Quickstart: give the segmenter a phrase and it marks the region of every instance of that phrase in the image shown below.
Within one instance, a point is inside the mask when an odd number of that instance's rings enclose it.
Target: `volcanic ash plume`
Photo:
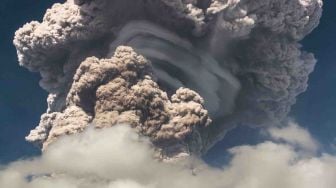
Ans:
[[[203,99],[195,92],[186,88],[180,88],[169,98],[152,79],[150,63],[144,57],[137,54],[129,47],[120,46],[116,50],[114,56],[110,59],[98,59],[94,57],[88,58],[80,65],[74,77],[74,81],[67,96],[65,108],[63,112],[55,112],[44,115],[43,120],[40,127],[33,131],[27,139],[36,142],[43,144],[43,149],[50,143],[65,133],[70,134],[81,132],[92,122],[97,128],[109,127],[116,124],[130,124],[142,134],[150,137],[153,143],[159,147],[165,149],[162,152],[170,155],[175,154],[182,155],[190,152],[199,153],[202,149],[202,143],[201,132],[210,122],[207,111],[203,107]],[[46,131],[44,121],[50,125],[48,134]],[[186,148],[186,146],[194,146],[191,148]],[[193,143],[197,141],[201,143]]]
[[[238,125],[260,126],[275,124],[285,118],[298,95],[306,90],[309,73],[313,71],[316,60],[312,54],[302,51],[299,42],[317,26],[322,12],[322,0],[267,0],[261,1],[249,0],[69,0],[62,4],[56,4],[46,12],[42,22],[34,21],[25,25],[16,32],[14,42],[17,49],[20,64],[30,70],[41,74],[40,86],[49,92],[47,112],[42,115],[40,125],[30,133],[26,140],[36,143],[44,149],[63,135],[75,134],[83,131],[91,124],[98,128],[110,127],[116,124],[130,124],[139,134],[148,136],[155,147],[159,158],[168,160],[194,154],[201,155],[217,141],[223,137],[227,131]]]

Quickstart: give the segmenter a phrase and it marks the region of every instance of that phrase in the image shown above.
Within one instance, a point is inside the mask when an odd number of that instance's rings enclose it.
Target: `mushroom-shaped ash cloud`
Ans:
[[[26,138],[30,141],[35,142],[44,147],[61,135],[81,132],[90,124],[100,127],[108,127],[118,123],[129,123],[141,134],[149,136],[163,158],[194,154],[201,155],[218,140],[222,138],[228,130],[240,124],[254,126],[262,126],[280,121],[286,116],[298,95],[306,90],[309,73],[313,71],[316,60],[312,54],[302,51],[299,42],[317,26],[322,12],[322,0],[267,0],[263,1],[247,0],[81,0],[69,0],[62,4],[58,3],[48,10],[42,22],[34,21],[25,25],[16,32],[14,43],[17,49],[20,64],[32,71],[40,72],[42,78],[40,85],[49,92],[47,112],[41,117],[40,125]]]

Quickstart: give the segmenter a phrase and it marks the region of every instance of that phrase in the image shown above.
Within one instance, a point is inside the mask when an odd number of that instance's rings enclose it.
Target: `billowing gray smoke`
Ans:
[[[60,136],[82,132],[92,123],[98,128],[109,127],[119,123],[129,123],[140,133],[149,137],[157,149],[162,159],[186,156],[193,154],[201,155],[229,130],[238,125],[260,126],[281,121],[286,116],[298,95],[306,90],[309,73],[313,71],[316,60],[312,54],[302,51],[299,42],[317,26],[322,12],[322,0],[265,0],[261,1],[251,0],[69,0],[63,4],[56,4],[48,10],[42,22],[30,22],[16,32],[14,43],[17,49],[20,64],[32,71],[40,72],[42,78],[40,85],[49,92],[47,112],[43,115],[39,126],[26,139],[40,145],[44,148]]]

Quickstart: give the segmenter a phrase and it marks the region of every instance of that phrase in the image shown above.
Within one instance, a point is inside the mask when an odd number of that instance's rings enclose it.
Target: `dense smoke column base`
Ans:
[[[192,154],[200,155],[203,146],[202,141],[201,129],[208,127],[211,121],[208,115],[208,111],[204,107],[204,100],[195,92],[186,88],[180,88],[169,98],[152,79],[152,72],[150,62],[142,56],[135,53],[132,48],[120,46],[116,50],[112,59],[99,59],[94,57],[88,58],[81,63],[74,77],[74,81],[67,96],[65,109],[63,111],[44,115],[40,124],[26,139],[32,142],[38,142],[45,149],[62,135],[76,134],[83,131],[91,124],[97,128],[104,128],[119,124],[125,124],[129,125],[138,131],[141,135],[148,136],[160,153],[158,155],[162,160],[169,159],[178,158]]]

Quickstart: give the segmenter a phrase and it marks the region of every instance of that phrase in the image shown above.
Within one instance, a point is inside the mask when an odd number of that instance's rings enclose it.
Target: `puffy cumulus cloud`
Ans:
[[[336,175],[336,157],[328,154],[324,154],[319,157],[303,157],[298,153],[296,152],[294,148],[288,145],[277,144],[272,142],[266,142],[255,146],[243,146],[231,149],[230,152],[233,154],[233,158],[227,170],[226,168],[227,175],[232,178],[231,183],[229,187],[240,188],[240,187],[263,188],[272,187],[279,188],[283,187],[296,188],[314,188],[323,187],[330,188],[334,186],[336,182],[333,177]]]
[[[202,188],[206,187],[213,188],[267,188],[271,187],[278,188],[284,187],[289,188],[333,188],[336,182],[336,157],[328,154],[304,156],[290,144],[284,144],[268,141],[255,145],[238,146],[229,150],[232,157],[228,164],[221,168],[212,168],[198,160],[189,158],[175,163],[161,163],[153,158],[155,150],[148,139],[140,136],[131,127],[124,125],[103,129],[105,130],[89,128],[84,132],[71,136],[63,137],[50,145],[40,157],[16,162],[2,167],[0,171],[0,186],[10,188],[51,188],[55,187],[74,188],[106,188],[183,188],[187,187]],[[302,129],[297,128],[298,135],[308,133]]]
[[[68,0],[62,4],[57,3],[46,12],[42,22],[34,21],[25,25],[16,32],[14,40],[20,64],[30,70],[39,72],[42,78],[40,85],[49,92],[47,112],[42,116],[40,124],[26,139],[46,145],[60,135],[80,132],[84,130],[87,124],[97,121],[109,126],[115,123],[128,123],[140,128],[140,133],[151,137],[156,144],[160,137],[170,135],[159,144],[172,145],[170,152],[181,152],[169,141],[172,136],[176,140],[188,140],[188,144],[182,143],[181,148],[192,148],[190,153],[203,153],[218,140],[223,138],[226,132],[237,125],[263,126],[273,124],[286,117],[297,96],[306,90],[309,74],[313,71],[316,61],[313,55],[302,50],[299,42],[317,26],[322,13],[322,0],[267,0],[263,1],[247,0],[101,0]],[[127,45],[151,61],[151,65],[129,65],[126,70],[114,70],[114,60],[97,60],[110,59],[119,45]],[[198,129],[208,124],[208,112],[212,118],[214,123],[205,129]],[[147,73],[143,66],[155,70],[147,77],[142,74]],[[126,59],[122,67],[130,62]],[[162,134],[163,126],[167,132]]]
[[[272,138],[277,140],[280,141],[284,141],[292,145],[295,145],[307,151],[315,152],[318,150],[319,146],[318,142],[313,138],[307,130],[302,128],[298,124],[290,121],[287,127],[283,127],[277,128],[279,127],[273,127],[269,128],[267,132]]]
[[[195,92],[186,88],[180,88],[169,98],[165,92],[161,90],[157,84],[153,81],[150,62],[142,56],[135,53],[133,49],[129,47],[119,46],[116,50],[114,56],[110,59],[99,59],[91,57],[82,62],[77,71],[74,77],[74,81],[66,98],[66,105],[64,110],[60,112],[56,112],[44,115],[40,124],[27,138],[30,141],[35,142],[41,145],[45,148],[52,142],[62,135],[73,134],[84,131],[92,121],[97,128],[109,127],[116,124],[125,123],[131,124],[135,128],[143,135],[149,136],[152,142],[160,149],[162,153],[170,157],[201,153],[204,147],[202,130],[206,128],[211,121],[206,110],[203,107],[204,100]]]

